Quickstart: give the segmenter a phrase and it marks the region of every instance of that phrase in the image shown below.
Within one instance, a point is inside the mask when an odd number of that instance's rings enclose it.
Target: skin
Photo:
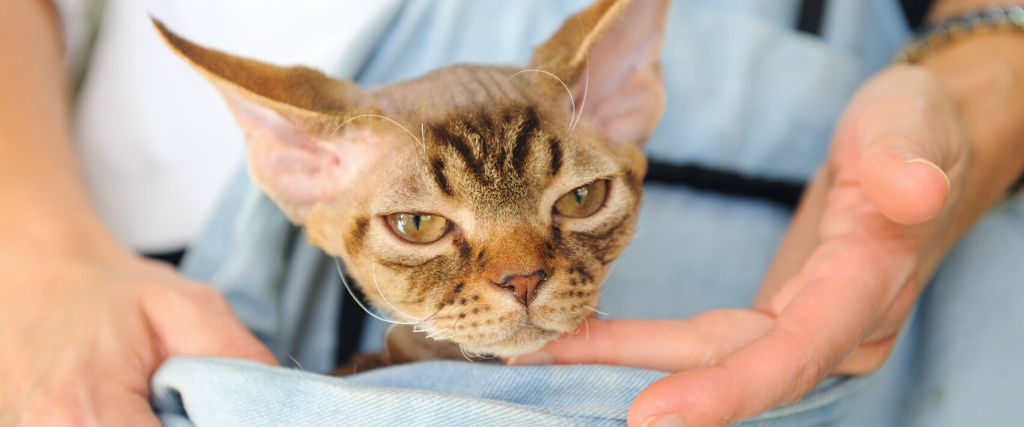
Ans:
[[[829,372],[865,373],[878,367],[891,349],[890,336],[948,248],[999,198],[1024,164],[1020,141],[1010,136],[1022,134],[1021,59],[1008,56],[1024,47],[1020,35],[976,36],[933,54],[922,67],[888,70],[866,85],[842,120],[848,132],[837,132],[830,161],[811,186],[753,310],[719,310],[676,322],[591,321],[590,343],[556,342],[537,358],[566,364],[595,361],[682,371],[651,386],[635,401],[628,418],[632,426],[642,425],[659,415],[694,425],[722,425],[799,398]],[[221,297],[207,287],[180,278],[168,269],[140,259],[116,243],[90,208],[67,135],[67,102],[60,65],[61,52],[55,24],[42,0],[6,0],[0,4],[0,106],[0,236],[0,349],[0,425],[158,425],[146,402],[148,378],[163,359],[175,355],[204,355],[243,358],[274,363],[270,353],[242,328]],[[938,5],[934,17],[983,6],[981,1],[949,0]],[[916,154],[921,160],[908,163],[898,161],[900,153]],[[870,233],[849,233],[849,226],[869,226]],[[652,336],[667,339],[655,349],[648,345]],[[907,178],[897,187],[887,185],[891,176]],[[601,349],[613,343],[631,354]],[[821,275],[824,266],[846,274]],[[680,350],[666,359],[666,346]],[[923,112],[902,109],[926,106]],[[892,114],[875,113],[895,107]]]
[[[758,295],[749,310],[714,310],[684,320],[658,321],[628,320],[590,321],[589,341],[577,336],[547,345],[542,351],[512,361],[517,364],[578,363],[618,364],[678,372],[652,384],[635,399],[628,414],[629,426],[722,426],[752,417],[768,409],[799,400],[828,374],[866,374],[879,368],[891,353],[897,333],[921,292],[950,248],[1002,197],[1024,168],[1024,58],[1024,35],[1006,32],[974,36],[935,50],[917,66],[891,66],[867,82],[850,102],[833,135],[829,157],[807,190]],[[939,2],[929,16],[932,22],[988,6],[987,1],[949,0]]]
[[[160,426],[148,403],[148,379],[165,358],[181,355],[234,357],[276,364],[271,354],[239,322],[221,296],[211,288],[179,277],[171,268],[142,259],[118,244],[104,227],[89,204],[71,148],[67,117],[68,99],[61,62],[62,54],[55,16],[43,0],[5,0],[0,7],[0,83],[0,234],[0,350],[0,426]]]

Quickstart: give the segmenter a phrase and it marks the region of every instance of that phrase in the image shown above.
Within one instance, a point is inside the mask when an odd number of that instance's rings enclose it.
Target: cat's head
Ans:
[[[155,23],[168,45],[204,74],[221,92],[246,135],[250,176],[295,223],[305,225],[312,243],[343,259],[350,275],[371,302],[400,321],[415,322],[433,337],[460,343],[467,351],[507,356],[533,351],[549,340],[577,329],[598,304],[599,288],[612,262],[629,242],[635,226],[646,162],[639,148],[653,130],[665,107],[659,56],[667,9],[667,0],[605,0],[568,19],[553,37],[536,49],[532,61],[523,68],[465,65],[444,68],[416,79],[365,91],[348,81],[334,80],[306,67],[282,68],[198,47]]]

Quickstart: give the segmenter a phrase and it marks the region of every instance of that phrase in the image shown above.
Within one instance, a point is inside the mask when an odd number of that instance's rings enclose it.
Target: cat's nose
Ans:
[[[526,275],[509,275],[504,277],[501,281],[494,283],[498,286],[503,288],[508,291],[512,292],[518,301],[526,307],[535,299],[539,285],[546,279],[547,274],[542,270]]]

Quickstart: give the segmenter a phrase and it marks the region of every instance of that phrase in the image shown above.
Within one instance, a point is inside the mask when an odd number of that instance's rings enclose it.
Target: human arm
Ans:
[[[920,66],[891,67],[863,86],[845,112],[833,138],[829,160],[811,184],[751,310],[717,310],[679,321],[622,321],[590,322],[589,341],[574,338],[547,346],[548,358],[558,363],[613,363],[682,372],[657,382],[637,398],[630,411],[630,425],[639,426],[653,415],[674,414],[693,425],[720,425],[748,418],[772,407],[798,400],[830,373],[866,373],[880,366],[892,349],[894,337],[920,293],[947,252],[1007,190],[1024,166],[1024,107],[1022,101],[1024,34],[995,33],[973,36],[932,52]],[[933,12],[933,20],[988,6],[980,2],[944,1]],[[671,340],[654,344],[653,335]],[[899,155],[917,156],[904,163]]]
[[[45,0],[5,0],[0,6],[0,227],[0,425],[159,425],[148,404],[148,378],[165,358],[176,355],[202,355],[244,358],[275,364],[273,357],[238,321],[222,298],[209,287],[181,278],[170,268],[142,259],[116,242],[91,208],[74,155],[68,128],[68,98],[62,66],[62,49],[56,19]]]

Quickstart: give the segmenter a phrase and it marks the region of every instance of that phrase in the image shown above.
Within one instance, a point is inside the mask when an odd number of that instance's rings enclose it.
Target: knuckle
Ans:
[[[89,421],[93,419],[82,400],[69,393],[43,391],[30,402],[22,418],[22,425],[49,427],[83,427],[95,425]]]
[[[849,375],[865,375],[880,369],[885,363],[894,347],[895,341],[895,335],[891,335],[880,340],[864,343],[852,352],[834,371],[836,374]]]

